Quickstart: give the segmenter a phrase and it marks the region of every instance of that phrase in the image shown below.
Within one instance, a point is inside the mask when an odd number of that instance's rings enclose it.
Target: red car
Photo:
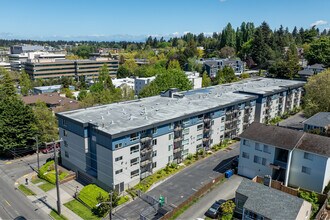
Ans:
[[[46,148],[45,148],[40,151],[45,154],[49,153],[54,152],[54,148],[53,145],[50,145],[46,146]],[[55,145],[56,150],[60,150],[60,145],[61,144],[57,143]]]

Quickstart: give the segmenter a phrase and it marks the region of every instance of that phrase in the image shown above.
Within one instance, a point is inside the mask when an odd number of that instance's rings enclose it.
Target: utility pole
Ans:
[[[112,201],[113,191],[112,191],[108,194],[110,194],[110,208],[109,219],[112,220]]]
[[[40,167],[39,156],[39,149],[38,140],[38,136],[35,137],[36,142],[37,154],[37,160],[38,174],[39,172]]]
[[[59,178],[57,166],[58,160],[56,152],[55,140],[53,139],[54,156],[55,168],[56,182],[57,198],[57,211],[58,215],[61,215],[61,204],[60,199],[59,182]]]

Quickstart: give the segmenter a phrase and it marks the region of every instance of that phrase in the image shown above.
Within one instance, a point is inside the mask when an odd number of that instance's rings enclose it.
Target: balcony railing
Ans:
[[[184,129],[180,126],[176,126],[174,129],[175,132],[178,132],[183,130]]]
[[[174,139],[174,143],[182,141],[184,139],[182,137],[178,137]]]
[[[147,166],[147,165],[152,163],[152,160],[148,158],[147,158],[142,161],[142,157],[141,159],[140,166],[143,167]]]

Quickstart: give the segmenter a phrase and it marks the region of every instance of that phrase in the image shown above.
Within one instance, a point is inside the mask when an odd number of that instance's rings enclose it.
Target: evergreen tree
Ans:
[[[32,89],[32,84],[29,76],[23,69],[22,71],[19,79],[21,91],[22,96],[23,95],[24,96],[28,95],[30,90]]]
[[[7,70],[0,68],[0,99],[5,99],[3,98],[9,97],[16,96],[16,91],[14,85],[14,83]]]
[[[211,81],[210,76],[209,78],[206,71],[204,71],[202,75],[202,87],[207,87],[211,86]]]

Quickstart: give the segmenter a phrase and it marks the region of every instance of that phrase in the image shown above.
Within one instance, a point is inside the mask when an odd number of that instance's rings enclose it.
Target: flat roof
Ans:
[[[99,106],[60,113],[58,115],[83,123],[91,123],[98,126],[99,130],[101,130],[112,135],[158,124],[173,121],[178,118],[183,118],[189,115],[197,114],[214,109],[218,109],[238,103],[247,101],[257,99],[257,96],[249,94],[239,93],[237,91],[250,87],[262,90],[275,85],[285,86],[298,84],[295,81],[261,78],[245,80],[239,82],[194,90],[186,91],[180,94],[184,94],[183,98],[172,98],[157,96],[150,97],[142,99]]]
[[[52,90],[57,89],[61,89],[62,85],[52,85],[50,86],[46,86],[34,87],[34,89],[43,90],[50,90],[48,89]]]

